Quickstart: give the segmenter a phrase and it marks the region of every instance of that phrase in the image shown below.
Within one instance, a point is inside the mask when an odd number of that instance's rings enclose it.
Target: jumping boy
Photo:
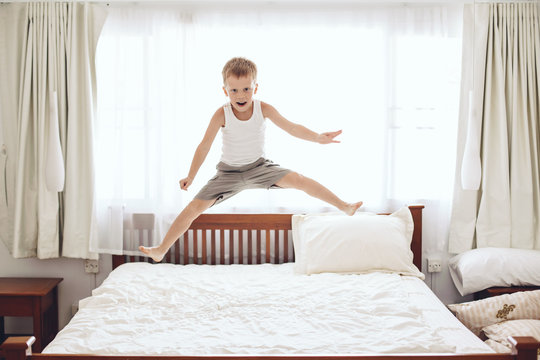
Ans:
[[[176,218],[159,246],[153,247],[139,247],[140,251],[149,256],[155,261],[159,262],[174,243],[189,227],[193,220],[210,207],[227,199],[245,189],[262,188],[293,188],[301,190],[336,207],[348,215],[353,215],[363,202],[346,203],[325,187],[314,180],[282,167],[265,158],[264,148],[265,140],[265,118],[269,119],[276,125],[291,135],[306,140],[322,144],[339,143],[334,138],[341,134],[341,130],[318,134],[301,125],[288,121],[273,106],[252,98],[259,86],[256,82],[257,72],[256,65],[248,59],[236,57],[228,61],[222,71],[225,95],[231,100],[215,112],[203,138],[196,150],[187,177],[179,181],[181,190],[187,190],[192,183],[200,167],[204,161],[220,128],[222,132],[222,155],[217,167],[217,173],[200,191]]]

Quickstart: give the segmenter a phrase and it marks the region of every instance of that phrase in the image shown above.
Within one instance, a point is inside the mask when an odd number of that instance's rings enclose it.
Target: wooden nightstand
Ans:
[[[0,278],[0,344],[5,340],[6,336],[4,332],[4,316],[33,317],[33,335],[36,339],[33,348],[33,352],[41,352],[46,345],[55,337],[58,331],[58,302],[57,285],[64,279],[60,278]]]

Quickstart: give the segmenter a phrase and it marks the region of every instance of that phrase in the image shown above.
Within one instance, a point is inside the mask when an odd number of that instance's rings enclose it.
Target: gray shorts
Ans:
[[[216,165],[217,172],[215,176],[203,187],[195,197],[196,199],[205,200],[210,200],[217,199],[213,205],[217,204],[225,200],[246,189],[261,189],[280,188],[274,184],[291,171],[291,170],[283,168],[269,160],[260,157],[258,160],[250,164],[239,166],[233,166],[220,162]]]

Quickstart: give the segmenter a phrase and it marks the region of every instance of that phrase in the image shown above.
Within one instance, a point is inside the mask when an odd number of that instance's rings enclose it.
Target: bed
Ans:
[[[488,345],[498,352],[511,352],[511,345],[507,342],[508,335],[521,336],[530,336],[540,340],[540,251],[531,249],[483,247],[473,249],[460,253],[449,260],[449,270],[457,290],[463,295],[473,295],[474,301],[448,305],[449,309],[455,313],[456,317],[474,333],[481,337]]]
[[[497,354],[464,327],[437,298],[424,283],[420,272],[422,241],[421,226],[423,206],[409,206],[406,210],[413,222],[403,228],[410,233],[410,262],[404,270],[347,271],[347,258],[354,262],[357,258],[325,248],[326,255],[301,268],[309,253],[313,253],[323,243],[301,243],[297,239],[325,222],[334,223],[335,217],[294,217],[290,214],[202,214],[192,225],[190,229],[171,249],[162,264],[154,264],[141,256],[116,256],[112,259],[114,269],[101,286],[94,290],[92,296],[81,301],[79,311],[71,321],[40,354],[31,354],[32,337],[11,338],[2,346],[7,360],[22,359],[148,359],[152,358],[183,359],[356,359],[535,359],[539,343],[532,337],[511,338],[516,355]],[[401,219],[395,213],[385,216],[359,217],[352,220],[342,216],[339,221],[378,221],[382,219]],[[361,259],[360,266],[394,256],[388,252]],[[338,229],[345,240],[352,233],[344,222]],[[336,254],[344,260],[338,264],[327,260]],[[334,233],[325,228],[319,234],[336,238]],[[328,266],[338,266],[336,271],[324,271]]]

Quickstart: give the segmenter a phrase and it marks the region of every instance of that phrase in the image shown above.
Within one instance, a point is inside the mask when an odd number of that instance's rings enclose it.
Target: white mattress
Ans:
[[[294,274],[293,264],[271,265],[224,265],[220,266],[132,263],[123,265],[112,272],[100,287],[94,290],[91,297],[81,300],[79,310],[72,320],[45,349],[44,353],[72,354],[127,355],[305,354],[446,353],[493,353],[491,349],[466,329],[446,308],[420,279],[393,274],[373,273],[360,275],[320,274],[307,276]]]

